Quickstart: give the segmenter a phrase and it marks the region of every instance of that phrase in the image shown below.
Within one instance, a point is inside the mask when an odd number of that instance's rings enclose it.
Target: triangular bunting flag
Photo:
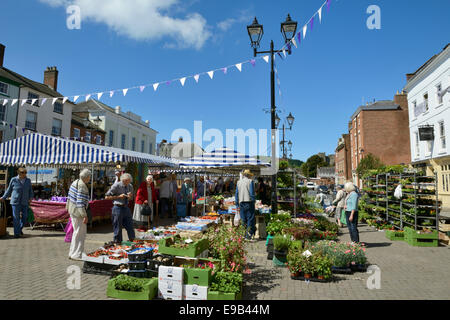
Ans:
[[[269,63],[269,56],[264,56],[263,59],[267,62],[265,63]]]
[[[125,97],[129,89],[123,89],[123,94]]]
[[[182,78],[180,80],[181,85],[184,86],[186,79],[186,77]]]
[[[279,57],[283,60],[285,59],[283,57],[279,52],[277,53]]]
[[[42,105],[44,105],[47,100],[47,98],[43,98],[42,101]]]
[[[12,106],[14,106],[18,101],[18,99],[13,99],[11,105]]]
[[[327,0],[327,12],[330,8],[331,0]]]
[[[100,100],[103,94],[103,92],[97,94],[97,99]]]
[[[240,72],[242,71],[242,63],[237,64],[235,65]]]
[[[78,100],[79,96],[74,96],[74,102],[76,102]]]
[[[225,67],[226,68],[222,68],[222,71],[225,73],[223,74],[227,74],[227,70],[229,70]]]
[[[58,98],[53,98],[52,103],[52,105],[54,105]]]
[[[65,103],[68,99],[68,97],[64,97],[62,103],[65,104]]]
[[[301,30],[297,35],[298,41],[299,39],[299,46],[301,44],[302,36]]]
[[[198,74],[194,76],[195,81],[198,83],[199,79],[199,75]]]
[[[286,58],[286,51],[283,47],[282,53],[283,52],[284,57]]]
[[[171,83],[171,81],[167,81],[166,84],[167,85],[169,86]]]
[[[89,94],[87,95],[86,96],[86,101],[85,99],[86,103],[91,97],[91,95]]]
[[[292,50],[292,47],[290,42],[287,43],[288,51],[289,52],[293,51]]]
[[[31,104],[32,105],[34,105],[36,103],[37,99],[32,99]]]
[[[321,24],[322,14],[322,6],[318,11],[319,19]]]
[[[7,103],[9,101],[6,99],[4,99],[3,104],[4,107]]]
[[[251,66],[255,66],[256,62],[256,61],[257,60],[253,59],[251,61],[250,59],[250,63],[253,65]]]
[[[153,84],[154,91],[156,91],[159,85],[159,83],[154,83],[156,84]]]
[[[213,79],[214,73],[214,71],[209,71],[208,74],[211,79]]]
[[[295,38],[296,37],[292,38],[292,42],[296,48],[298,48],[297,45],[296,40],[295,42]]]
[[[310,25],[311,30],[313,30],[314,22],[314,16],[311,18]]]
[[[110,97],[111,99],[114,94],[114,91],[110,91]]]
[[[27,99],[22,99],[22,101],[21,106],[22,106],[26,103]]]
[[[306,24],[303,28],[303,38],[307,37],[306,36],[307,29],[307,25]]]
[[[140,86],[140,92],[143,92],[145,88],[145,86]]]

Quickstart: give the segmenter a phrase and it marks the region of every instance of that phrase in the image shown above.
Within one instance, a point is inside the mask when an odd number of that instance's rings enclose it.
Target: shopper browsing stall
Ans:
[[[358,222],[358,198],[359,198],[355,185],[351,182],[345,183],[345,190],[348,194],[345,200],[345,206],[347,225],[349,230],[350,236],[352,242],[359,243],[359,232],[357,228]]]
[[[133,221],[137,228],[142,227],[149,226],[149,224],[153,222],[153,215],[154,217],[153,208],[153,204],[157,203],[156,193],[153,182],[153,175],[148,175],[145,182],[142,182],[140,186],[137,191],[134,209],[133,216]]]
[[[243,225],[246,229],[246,239],[251,240],[256,232],[255,209],[255,191],[254,182],[252,179],[253,175],[249,170],[245,170],[242,175],[242,177],[237,183],[235,196],[236,204],[240,210],[240,217]]]
[[[114,242],[118,243],[122,243],[122,226],[126,229],[128,236],[129,240],[132,241],[135,239],[135,234],[132,223],[132,218],[131,211],[128,206],[129,202],[133,199],[133,186],[131,185],[132,177],[130,174],[126,173],[121,175],[121,181],[114,184],[111,188],[106,194],[106,200],[113,200],[112,219],[113,223],[114,237]]]
[[[173,218],[172,212],[172,208],[171,203],[173,191],[173,185],[170,177],[167,177],[163,174],[161,174],[161,178],[162,182],[160,186],[160,191],[161,213],[161,218],[164,218],[167,214],[168,218]]]
[[[8,187],[4,195],[0,199],[3,203],[8,197],[11,197],[10,204],[12,208],[13,215],[14,237],[18,238],[23,235],[22,229],[27,222],[28,216],[28,209],[32,199],[33,199],[33,193],[31,180],[27,176],[27,172],[26,168],[22,167],[18,169],[18,176],[11,179]]]
[[[344,208],[345,206],[345,201],[346,195],[345,190],[343,190],[342,186],[338,185],[336,188],[338,191],[335,199],[332,204],[337,205],[336,208],[336,219],[339,226],[340,227],[342,227],[342,222],[346,223],[345,212]]]
[[[76,260],[81,260],[84,249],[84,244],[87,231],[88,215],[86,210],[87,210],[89,203],[89,192],[87,184],[91,178],[91,170],[85,169],[80,172],[79,179],[76,180],[70,185],[66,208],[70,214],[73,231],[69,254],[69,259]]]
[[[192,194],[193,194],[192,182],[190,178],[185,178],[181,190],[181,194],[183,201],[186,205],[186,215],[191,217],[191,213],[193,200]]]

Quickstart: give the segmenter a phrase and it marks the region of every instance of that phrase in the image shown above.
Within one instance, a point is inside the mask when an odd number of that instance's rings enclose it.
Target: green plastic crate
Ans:
[[[166,245],[166,240],[172,238],[163,239],[159,240],[159,246],[158,253],[162,254],[185,257],[190,257],[194,258],[198,256],[203,252],[208,249],[209,243],[207,239],[202,239],[196,242],[192,243],[185,249],[174,248]]]
[[[107,297],[125,300],[151,300],[155,298],[157,294],[158,286],[158,278],[153,278],[148,280],[145,285],[144,291],[140,292],[133,292],[117,290],[115,287],[115,278],[108,280],[107,293]]]
[[[385,234],[386,238],[387,238],[392,241],[404,241],[405,239],[405,235],[404,231],[401,235],[397,233],[395,232],[397,231],[385,230]]]
[[[208,290],[208,300],[242,300],[242,285],[239,293],[227,293],[216,291],[212,291]]]
[[[433,230],[433,232],[432,233],[422,234],[418,234],[414,229],[407,227],[405,227],[405,239],[420,239],[433,240],[437,240],[439,239],[439,235],[437,230]]]
[[[210,285],[212,276],[212,270],[209,268],[204,269],[198,268],[184,268],[184,283],[188,285],[193,285],[204,286],[208,287]]]

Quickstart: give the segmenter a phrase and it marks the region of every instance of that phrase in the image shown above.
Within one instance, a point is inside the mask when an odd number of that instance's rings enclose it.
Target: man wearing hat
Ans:
[[[235,196],[236,204],[240,210],[240,216],[242,223],[246,229],[246,239],[251,240],[254,236],[256,231],[255,210],[255,191],[254,182],[252,179],[253,175],[250,170],[246,169],[242,174],[242,177],[237,183]]]
[[[191,216],[191,212],[193,200],[193,190],[192,183],[191,179],[188,177],[184,179],[184,182],[181,189],[181,194],[183,201],[186,205],[186,216]]]

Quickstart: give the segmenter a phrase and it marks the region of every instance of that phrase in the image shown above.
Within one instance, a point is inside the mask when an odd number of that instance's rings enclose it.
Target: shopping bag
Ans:
[[[146,205],[143,205],[141,213],[142,216],[150,216],[152,213],[152,211],[149,205],[148,204],[144,204]]]
[[[239,227],[240,223],[240,214],[238,211],[235,215],[233,223],[235,227]]]
[[[29,224],[30,222],[30,224],[34,222],[34,214],[31,208],[28,208],[28,216],[27,218]]]
[[[70,243],[72,239],[73,231],[73,226],[71,220],[71,218],[69,218],[69,220],[64,230],[64,231],[66,234],[65,238],[65,242],[66,242]]]
[[[346,215],[345,210],[342,210],[341,215],[341,221],[342,225],[346,226],[347,225],[346,222]]]

